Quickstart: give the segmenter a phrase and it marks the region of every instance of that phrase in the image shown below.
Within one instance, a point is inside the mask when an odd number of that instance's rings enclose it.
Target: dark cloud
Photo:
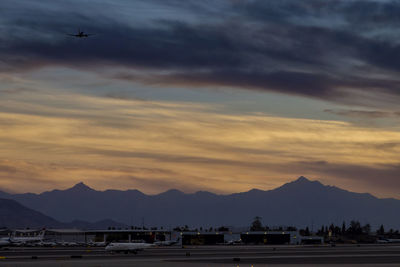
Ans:
[[[7,173],[13,173],[17,172],[17,169],[15,167],[4,165],[0,165],[0,172]]]
[[[0,94],[16,94],[28,92],[34,92],[37,90],[28,88],[20,87],[15,87],[13,88],[0,89]]]
[[[139,82],[201,86],[224,86],[281,92],[347,103],[363,103],[361,99],[354,99],[354,91],[381,96],[380,101],[386,97],[399,97],[399,82],[395,74],[400,68],[400,46],[395,38],[387,39],[387,26],[398,25],[398,19],[392,10],[400,9],[400,4],[394,2],[364,1],[335,1],[313,0],[309,1],[226,1],[197,4],[193,0],[178,8],[177,1],[149,1],[154,5],[170,6],[170,9],[185,10],[190,14],[207,14],[208,21],[189,21],[186,15],[159,19],[152,18],[147,24],[132,24],[117,17],[105,20],[105,14],[97,8],[94,12],[100,12],[97,19],[93,13],[74,12],[73,6],[66,11],[48,12],[42,8],[27,10],[20,6],[22,11],[5,16],[5,21],[14,30],[2,30],[0,53],[3,62],[0,67],[3,71],[29,70],[49,65],[67,66],[89,70],[111,66],[124,66],[127,72],[114,76]],[[83,25],[86,31],[97,33],[93,38],[82,40],[67,37],[65,33],[73,31]],[[375,35],[381,32],[381,38],[371,37],[366,27],[374,30]],[[49,6],[56,7],[57,3],[49,3]],[[213,10],[219,10],[218,17]]]
[[[327,109],[323,111],[325,112],[337,115],[352,117],[367,118],[369,119],[380,118],[400,117],[400,114],[397,112],[378,111],[376,110],[371,111],[359,110],[335,110]]]

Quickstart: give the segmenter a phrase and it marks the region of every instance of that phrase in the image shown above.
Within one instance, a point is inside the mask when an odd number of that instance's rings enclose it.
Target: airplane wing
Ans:
[[[74,34],[67,34],[65,35],[76,37],[76,35]]]

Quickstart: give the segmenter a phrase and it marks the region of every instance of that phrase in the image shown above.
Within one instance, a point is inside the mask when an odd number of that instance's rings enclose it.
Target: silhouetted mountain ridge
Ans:
[[[8,194],[0,191],[0,197],[5,197],[16,200],[22,204],[51,216],[60,221],[82,220],[93,222],[108,218],[128,224],[141,225],[143,218],[148,226],[175,226],[179,225],[204,226],[212,226],[225,225],[242,226],[249,225],[255,216],[261,216],[264,223],[271,226],[278,225],[285,225],[304,226],[312,224],[316,226],[334,223],[341,225],[342,221],[359,220],[364,223],[370,223],[373,227],[382,224],[388,227],[400,228],[400,200],[392,199],[379,199],[367,193],[362,194],[350,192],[333,186],[327,186],[317,181],[311,181],[304,177],[300,177],[296,180],[283,185],[273,190],[266,191],[255,189],[245,192],[224,195],[220,195],[205,191],[200,191],[190,194],[174,189],[155,195],[147,195],[137,190],[115,190],[97,191],[82,183],[78,184],[67,190],[55,190],[38,194]]]
[[[67,223],[63,223],[32,209],[26,207],[14,200],[8,199],[4,199],[0,198],[0,227],[15,228],[68,228],[91,229],[102,229],[106,228],[110,226],[117,227],[126,227],[126,225],[114,221],[109,219],[101,220],[93,223],[80,220],[75,220],[71,222]]]
[[[16,201],[8,199],[0,199],[0,227],[19,228],[24,228],[29,227],[33,228],[52,227],[60,227],[61,225],[60,223],[52,218],[41,213],[23,206]]]

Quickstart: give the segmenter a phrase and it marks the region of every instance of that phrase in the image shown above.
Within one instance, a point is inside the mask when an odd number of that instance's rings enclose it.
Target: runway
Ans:
[[[377,266],[398,266],[400,262],[400,245],[345,245],[333,247],[327,246],[224,246],[190,247],[185,248],[177,247],[164,247],[147,249],[136,254],[113,254],[105,253],[104,248],[76,247],[66,248],[62,247],[48,248],[25,248],[13,247],[8,250],[0,250],[0,266],[19,266],[94,266],[98,267],[109,266],[169,266],[173,267],[188,266],[235,266],[287,266],[301,265],[308,266],[312,264],[333,266],[337,265],[346,266]]]

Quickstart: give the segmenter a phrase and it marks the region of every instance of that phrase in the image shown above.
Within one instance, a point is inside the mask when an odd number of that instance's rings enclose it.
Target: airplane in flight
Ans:
[[[105,251],[113,253],[115,252],[117,253],[122,252],[126,254],[131,253],[132,253],[136,254],[137,252],[154,246],[154,244],[146,243],[115,243],[113,242],[111,243],[105,247]]]
[[[72,36],[78,38],[86,38],[90,36],[94,35],[96,34],[89,34],[85,33],[79,29],[78,30],[77,34],[68,34],[66,35]]]

